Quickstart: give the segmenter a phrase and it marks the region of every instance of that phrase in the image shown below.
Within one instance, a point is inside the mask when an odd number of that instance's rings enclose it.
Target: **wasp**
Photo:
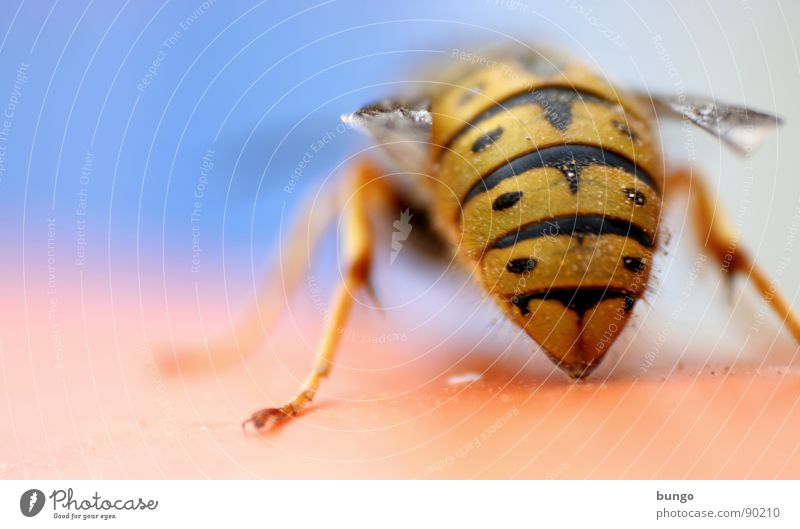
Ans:
[[[668,166],[656,139],[658,119],[678,120],[706,131],[739,153],[748,153],[763,140],[764,133],[782,122],[774,115],[699,97],[658,95],[620,89],[578,61],[549,50],[524,48],[519,51],[506,49],[479,55],[455,52],[452,66],[424,84],[418,94],[368,105],[342,119],[365,132],[380,147],[381,162],[361,160],[341,182],[346,208],[340,197],[304,224],[312,241],[339,212],[346,223],[341,281],[332,301],[331,320],[320,342],[314,366],[296,396],[283,406],[261,409],[244,422],[259,428],[294,417],[311,402],[329,371],[357,291],[373,293],[370,279],[376,230],[371,220],[376,210],[403,204],[428,218],[438,245],[451,251],[456,261],[512,322],[528,335],[555,364],[572,379],[583,379],[595,369],[624,328],[648,285],[654,254],[661,244],[660,223],[664,207],[678,196],[688,197],[696,234],[707,252],[728,272],[745,275],[795,338],[800,340],[800,321],[785,298],[772,287],[772,281],[737,242],[737,235],[715,205],[713,191],[693,168]],[[291,243],[282,253],[283,285],[294,286],[310,263],[305,249]],[[242,328],[256,328],[274,315],[261,314]],[[242,341],[257,339],[253,332]],[[310,237],[294,237],[295,243]]]

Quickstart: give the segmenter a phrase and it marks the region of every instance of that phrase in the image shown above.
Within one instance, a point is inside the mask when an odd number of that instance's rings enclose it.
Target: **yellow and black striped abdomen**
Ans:
[[[432,101],[433,135],[434,212],[441,226],[502,309],[545,349],[552,359],[573,376],[584,376],[592,370],[622,329],[635,302],[644,292],[657,233],[661,203],[659,191],[663,177],[660,155],[652,140],[650,124],[642,111],[619,96],[606,82],[578,65],[569,64],[545,77],[518,64],[473,70]]]

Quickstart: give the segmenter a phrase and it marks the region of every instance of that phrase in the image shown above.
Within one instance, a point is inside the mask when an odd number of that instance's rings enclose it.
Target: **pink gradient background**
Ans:
[[[377,292],[390,309],[383,314],[357,310],[350,325],[355,337],[405,333],[408,339],[375,346],[345,340],[335,367],[313,406],[294,422],[262,435],[242,431],[239,423],[257,408],[284,403],[310,367],[323,319],[305,284],[286,307],[285,315],[257,350],[236,366],[197,376],[170,376],[155,359],[160,352],[227,332],[252,299],[278,235],[300,199],[361,145],[352,133],[341,134],[313,158],[292,194],[282,190],[310,144],[338,125],[340,114],[387,95],[419,65],[466,42],[537,38],[580,55],[621,85],[672,93],[676,87],[780,113],[788,123],[746,164],[701,132],[693,137],[696,158],[759,262],[773,275],[786,262],[777,283],[790,300],[800,297],[798,247],[787,228],[800,217],[796,154],[800,136],[800,63],[796,52],[800,26],[800,4],[680,0],[664,3],[603,2],[592,14],[629,45],[622,49],[568,2],[528,2],[529,11],[509,11],[502,2],[422,1],[372,2],[367,10],[362,1],[217,3],[183,32],[146,91],[136,89],[169,35],[203,2],[8,2],[0,28],[0,111],[6,107],[20,63],[31,64],[11,130],[0,189],[0,451],[0,479],[159,478],[800,478],[800,377],[795,346],[769,314],[750,332],[759,305],[738,282],[728,305],[723,280],[710,263],[690,282],[695,252],[682,209],[671,215],[673,245],[661,256],[651,298],[636,307],[632,326],[591,381],[574,385],[482,304],[478,292],[460,289],[403,253],[393,269],[388,269],[388,247],[379,248]],[[202,272],[190,273],[192,249],[191,215],[203,159],[211,149],[215,153],[202,208]],[[77,194],[88,188],[86,263],[75,266]],[[315,264],[325,304],[337,269],[331,243]],[[54,293],[48,293],[47,221],[56,218]],[[687,160],[685,139],[677,126],[663,130],[672,159]],[[639,369],[667,324],[675,325],[651,369]],[[87,151],[94,154],[89,184],[80,178]],[[451,377],[480,373],[475,383],[453,383]]]
[[[520,371],[522,359],[487,360],[491,350],[468,354],[449,343],[434,354],[415,355],[436,344],[423,338],[377,347],[345,342],[338,364],[315,405],[294,422],[262,435],[242,431],[238,423],[254,409],[289,397],[310,363],[310,352],[298,345],[320,333],[313,311],[300,309],[279,324],[267,349],[248,357],[244,363],[215,374],[175,378],[158,371],[141,328],[165,330],[163,307],[149,302],[140,313],[136,292],[122,289],[115,292],[113,306],[108,296],[63,292],[58,297],[64,367],[57,367],[45,298],[29,295],[27,322],[22,311],[5,320],[24,332],[6,333],[2,353],[4,406],[0,406],[2,469],[3,478],[422,478],[791,478],[800,472],[797,425],[800,420],[800,375],[795,369],[741,364],[727,371],[719,362],[703,369],[689,365],[667,376],[665,367],[638,381],[623,371],[609,379],[574,385],[557,375],[542,383],[549,371],[545,361]],[[392,330],[392,322],[361,311],[353,320],[354,335]],[[197,327],[191,316],[172,316],[172,329],[177,337]],[[447,382],[449,376],[480,372],[483,378],[471,384]],[[173,314],[198,314],[195,305],[172,306]],[[204,318],[228,318],[224,311],[204,308]],[[507,419],[491,432],[491,424],[506,414]],[[18,353],[25,350],[38,351],[31,357]]]

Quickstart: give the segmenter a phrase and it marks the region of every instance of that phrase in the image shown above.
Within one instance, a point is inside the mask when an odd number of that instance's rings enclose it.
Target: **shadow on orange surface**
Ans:
[[[314,404],[302,416],[271,432],[243,432],[239,424],[255,409],[281,403],[292,395],[313,360],[301,337],[310,331],[301,325],[280,325],[267,346],[241,363],[200,376],[167,376],[136,346],[105,335],[109,352],[120,342],[119,357],[95,358],[88,372],[86,361],[76,360],[62,373],[37,368],[34,381],[26,377],[24,356],[4,358],[6,368],[17,361],[21,374],[8,384],[11,406],[0,412],[0,420],[12,425],[12,435],[2,440],[4,478],[382,478],[796,478],[800,475],[800,369],[774,366],[686,367],[673,371],[663,369],[639,378],[614,373],[574,385],[537,354],[530,366],[525,358],[493,358],[487,349],[467,355],[451,341],[431,354],[415,355],[434,346],[420,342],[373,345],[345,342],[338,362]],[[35,381],[42,398],[30,399],[30,387]],[[357,332],[367,324],[359,318],[354,324]],[[103,350],[103,341],[95,336],[95,346]]]

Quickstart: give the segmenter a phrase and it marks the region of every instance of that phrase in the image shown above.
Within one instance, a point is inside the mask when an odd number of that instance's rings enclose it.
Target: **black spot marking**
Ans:
[[[632,310],[634,306],[636,300],[637,299],[632,296],[628,294],[624,296],[624,303],[623,308],[626,313],[630,313]]]
[[[634,142],[639,144],[639,136],[635,132],[630,129],[626,123],[618,120],[613,120],[612,125],[624,135],[626,136]]]
[[[643,206],[646,202],[646,198],[644,194],[637,190],[630,188],[624,188],[623,191],[628,199],[632,201],[635,205],[639,206]]]
[[[472,146],[471,150],[475,153],[477,153],[483,150],[492,145],[501,137],[503,132],[503,128],[498,126],[498,127],[491,131],[481,136],[476,140]]]
[[[515,306],[519,309],[522,316],[526,316],[530,314],[529,306],[529,302],[531,298],[520,296],[515,296],[510,299],[511,304]]]
[[[517,204],[523,195],[523,192],[519,191],[514,191],[501,194],[493,201],[492,206],[493,211],[501,211],[510,208]]]
[[[624,308],[629,313],[628,305],[633,306],[634,298],[624,291],[618,290],[581,287],[573,289],[554,289],[515,296],[511,299],[511,303],[518,308],[523,316],[530,314],[529,303],[532,299],[553,300],[560,302],[567,308],[576,312],[581,319],[587,311],[602,301],[609,299],[624,298],[625,303]]]
[[[597,102],[601,100],[593,96],[589,96],[583,97],[575,91],[570,89],[556,88],[551,88],[534,91],[534,100],[541,106],[545,117],[552,126],[562,132],[566,131],[572,120],[572,104],[577,100]]]
[[[574,215],[565,217],[536,222],[521,226],[516,230],[499,237],[489,245],[488,249],[500,249],[513,246],[520,241],[540,237],[565,235],[574,236],[582,234],[593,234],[597,235],[612,234],[624,236],[634,240],[645,247],[652,247],[653,241],[640,227],[626,220],[611,218],[600,215]]]
[[[586,103],[590,102],[616,108],[617,103],[601,97],[592,93],[569,87],[545,87],[516,94],[498,102],[465,124],[445,145],[441,152],[448,151],[458,139],[484,121],[503,112],[519,106],[531,104],[536,104],[543,108],[546,118],[552,126],[562,131],[566,130],[572,119],[572,103],[579,101]],[[473,97],[483,87],[479,86],[463,94],[458,105],[463,105]]]
[[[528,258],[520,258],[514,259],[508,262],[506,266],[507,271],[516,274],[521,274],[529,272],[535,268],[537,264],[537,262],[534,258],[530,257]]]
[[[573,194],[577,193],[578,189],[580,167],[574,157],[572,159],[564,161],[561,165],[555,166],[561,171],[568,183],[570,190]]]
[[[632,272],[636,273],[640,273],[644,271],[645,267],[644,263],[638,258],[629,256],[625,256],[623,259],[623,263],[626,269]]]
[[[504,180],[515,177],[533,169],[545,167],[552,167],[560,169],[570,186],[571,191],[576,192],[580,177],[580,171],[587,166],[596,165],[602,165],[623,170],[654,189],[655,185],[650,175],[640,168],[634,162],[623,156],[606,150],[599,146],[578,144],[564,144],[526,152],[509,161],[480,179],[469,190],[462,201],[462,205],[466,204],[473,197],[494,187]]]

